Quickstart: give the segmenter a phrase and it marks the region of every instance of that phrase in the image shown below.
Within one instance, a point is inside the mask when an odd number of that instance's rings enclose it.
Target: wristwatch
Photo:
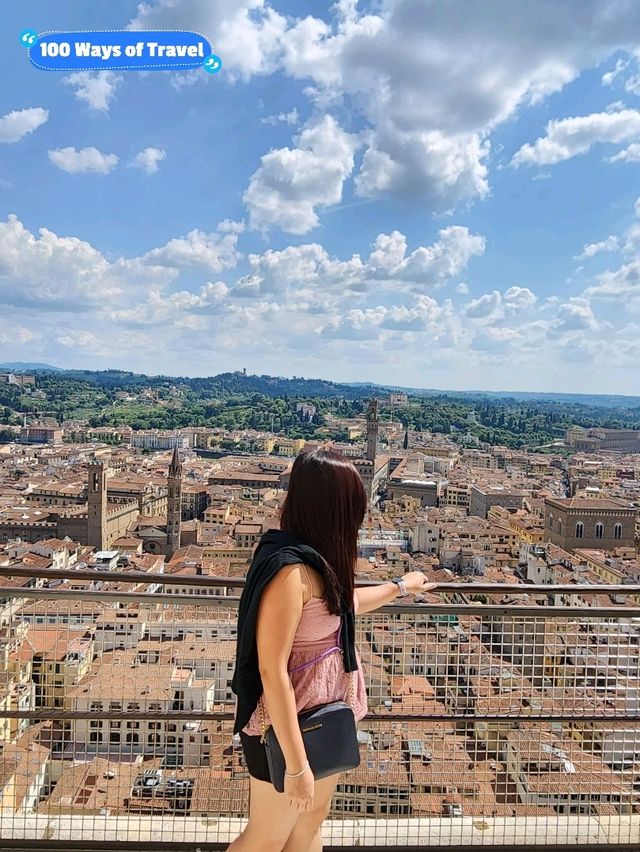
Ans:
[[[399,597],[404,597],[410,594],[407,588],[405,580],[401,576],[396,578],[392,578],[391,582],[395,583],[398,587],[400,591]]]

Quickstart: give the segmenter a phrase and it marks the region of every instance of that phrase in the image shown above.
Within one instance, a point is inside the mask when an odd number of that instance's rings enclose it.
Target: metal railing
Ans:
[[[640,586],[511,586],[481,583],[441,583],[442,604],[395,604],[358,618],[358,646],[368,686],[369,712],[360,724],[361,765],[340,779],[324,834],[330,848],[401,848],[425,846],[518,845],[638,846],[640,831]],[[237,602],[243,579],[149,575],[134,572],[48,571],[9,566],[0,575],[16,578],[0,592],[0,830],[3,843],[33,849],[78,844],[90,849],[118,841],[141,849],[146,843],[222,849],[241,829],[248,804],[248,777],[239,744],[232,736],[233,704],[230,681],[234,666]]]

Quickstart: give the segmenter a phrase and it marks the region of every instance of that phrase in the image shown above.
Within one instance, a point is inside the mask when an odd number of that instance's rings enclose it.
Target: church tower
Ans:
[[[107,545],[106,537],[107,521],[107,469],[102,461],[93,460],[88,463],[88,475],[87,496],[88,510],[87,533],[87,543],[99,550],[106,549]]]
[[[375,463],[377,453],[378,435],[379,428],[378,413],[378,403],[377,399],[370,400],[367,415],[367,450],[366,459]]]
[[[167,531],[167,550],[166,555],[170,557],[180,546],[181,530],[182,496],[181,492],[182,484],[182,465],[177,445],[174,449],[168,473]]]

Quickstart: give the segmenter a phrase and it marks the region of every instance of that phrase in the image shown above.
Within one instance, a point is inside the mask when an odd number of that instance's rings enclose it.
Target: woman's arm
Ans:
[[[359,614],[373,611],[394,600],[399,596],[400,590],[397,584],[392,582],[386,582],[374,586],[358,588],[355,592],[355,611]],[[408,591],[412,594],[418,594],[435,589],[437,584],[428,582],[426,577],[422,572],[414,571],[403,576]]]
[[[264,699],[277,738],[284,755],[287,773],[297,773],[305,766],[307,759],[303,741],[298,722],[295,695],[287,669],[292,644],[302,611],[304,588],[302,583],[299,564],[282,567],[268,585],[262,595],[257,618],[257,644],[259,668],[264,690]]]

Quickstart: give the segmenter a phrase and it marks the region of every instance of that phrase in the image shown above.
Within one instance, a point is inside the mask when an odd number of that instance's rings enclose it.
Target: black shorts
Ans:
[[[240,731],[240,738],[248,771],[251,776],[262,781],[271,782],[265,746],[261,741],[260,735],[249,735],[242,731]]]

